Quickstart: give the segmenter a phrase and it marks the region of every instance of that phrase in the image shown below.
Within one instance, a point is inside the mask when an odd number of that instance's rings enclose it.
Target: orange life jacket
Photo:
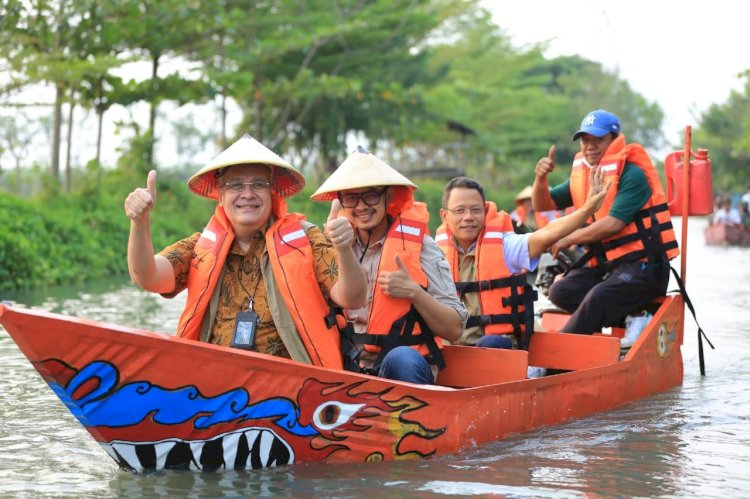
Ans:
[[[540,229],[546,226],[550,221],[554,219],[554,213],[551,219],[550,216],[550,212],[541,212],[535,210],[534,215],[536,226],[536,230]],[[510,215],[512,219],[521,224],[525,224],[528,216],[526,209],[524,205],[518,205],[516,209]]]
[[[353,342],[364,345],[366,351],[380,353],[376,366],[389,351],[397,346],[410,346],[425,356],[429,354],[440,369],[444,368],[444,361],[440,350],[443,346],[436,342],[432,333],[409,299],[389,297],[385,294],[377,281],[374,287],[366,334],[354,334]],[[386,236],[379,262],[377,273],[399,270],[395,258],[398,254],[413,280],[420,286],[426,289],[428,285],[427,277],[421,266],[420,257],[424,238],[428,231],[429,213],[424,203],[414,201],[411,193],[407,188],[392,188],[393,198],[387,212],[393,219]]]
[[[305,216],[295,213],[287,213],[285,200],[274,196],[273,209],[276,219],[266,233],[266,248],[273,276],[262,276],[266,279],[273,279],[293,320],[303,344],[313,365],[341,370],[342,364],[338,331],[334,324],[328,328],[325,319],[331,309],[322,294],[314,273],[312,248],[302,225]],[[215,212],[204,230],[195,247],[188,278],[186,304],[178,325],[177,335],[184,338],[199,340],[203,320],[216,286],[221,276],[225,260],[234,239],[234,233],[222,207],[217,205]]]
[[[624,136],[620,135],[612,143],[599,163],[605,174],[605,182],[612,182],[602,206],[593,216],[589,222],[608,215],[618,191],[619,180],[625,165],[629,163],[639,168],[644,172],[652,192],[651,198],[645,203],[632,222],[627,225],[621,232],[601,242],[588,244],[586,253],[579,264],[590,260],[590,265],[602,264],[613,264],[630,261],[664,262],[680,255],[662,185],[657,172],[644,148],[638,143],[625,144]],[[585,162],[582,153],[578,153],[574,161],[570,181],[570,190],[575,208],[579,208],[584,204],[588,194],[590,169]]]
[[[495,203],[485,202],[486,215],[485,224],[477,238],[474,250],[475,258],[475,281],[460,282],[459,250],[456,246],[449,228],[444,224],[437,229],[436,241],[443,252],[451,268],[453,277],[459,295],[472,292],[479,293],[480,314],[469,316],[466,327],[481,326],[485,334],[505,334],[514,333],[519,337],[522,348],[527,346],[530,336],[527,332],[533,331],[533,303],[538,297],[527,281],[525,272],[518,274],[511,274],[507,267],[504,257],[502,232],[513,232],[511,218],[505,211],[497,211]]]

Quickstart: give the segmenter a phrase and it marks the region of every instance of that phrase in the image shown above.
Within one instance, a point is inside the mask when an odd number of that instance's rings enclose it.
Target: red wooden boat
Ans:
[[[122,469],[138,472],[167,469],[214,470],[257,468],[310,461],[355,462],[408,459],[458,452],[505,436],[607,410],[681,384],[683,377],[682,348],[684,311],[682,296],[672,295],[655,304],[655,316],[621,361],[618,337],[599,335],[590,336],[548,332],[535,332],[528,352],[455,346],[445,348],[447,368],[440,373],[437,386],[416,385],[359,374],[324,369],[261,354],[177,338],[173,336],[0,304],[0,322],[60,399]],[[535,379],[525,379],[528,364],[571,371]]]
[[[704,237],[707,245],[717,245],[724,246],[728,245],[750,247],[750,231],[747,227],[721,224],[708,225],[704,230]]]
[[[653,317],[626,355],[621,356],[618,328],[612,335],[578,335],[555,332],[565,317],[545,313],[542,323],[547,331],[533,333],[528,351],[449,346],[443,350],[447,366],[439,375],[435,386],[418,385],[306,365],[258,353],[187,340],[168,335],[0,304],[0,322],[68,409],[124,470],[141,471],[169,469],[213,470],[252,469],[309,461],[356,462],[408,459],[458,452],[509,435],[611,409],[682,384],[683,372],[684,297],[680,294],[671,294],[650,305]],[[525,378],[529,364],[566,372],[533,379]],[[683,183],[682,213],[689,213],[689,161],[685,159]],[[686,264],[687,216],[683,217],[681,273],[684,280]],[[686,128],[686,158],[690,155],[690,127]],[[702,343],[698,343],[703,374]]]

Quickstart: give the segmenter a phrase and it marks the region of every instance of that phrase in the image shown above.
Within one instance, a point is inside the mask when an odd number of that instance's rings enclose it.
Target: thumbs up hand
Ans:
[[[327,219],[327,223],[332,221],[339,217],[339,214],[341,210],[341,204],[339,200],[335,199],[332,203],[328,218]]]
[[[138,221],[143,221],[148,219],[150,211],[155,205],[157,196],[156,182],[157,178],[157,171],[151,170],[148,174],[146,188],[137,188],[128,195],[125,201],[125,213],[131,220]]]
[[[554,170],[555,166],[555,145],[551,145],[547,156],[540,159],[537,164],[535,170],[535,174],[537,178],[546,178],[546,176]]]
[[[340,214],[341,208],[340,200],[334,199],[331,205],[331,209],[324,228],[326,236],[329,238],[333,246],[337,251],[343,248],[351,247],[354,241],[354,233],[351,223],[347,218]]]
[[[396,271],[382,271],[378,277],[378,283],[383,291],[388,296],[398,298],[405,298],[414,299],[420,288],[417,284],[411,277],[399,254],[395,255],[395,262],[398,268]]]

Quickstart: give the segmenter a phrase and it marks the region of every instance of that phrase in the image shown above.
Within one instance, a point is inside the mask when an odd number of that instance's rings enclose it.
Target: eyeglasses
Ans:
[[[244,191],[246,186],[250,186],[250,190],[253,192],[266,192],[270,188],[271,184],[270,182],[258,180],[255,180],[250,182],[244,182],[236,181],[228,182],[221,184],[221,187],[231,192],[236,193],[240,193]]]
[[[348,208],[353,208],[357,206],[361,198],[366,206],[372,206],[376,205],[380,202],[381,196],[386,192],[386,187],[379,191],[367,191],[360,193],[355,193],[339,194],[339,199],[343,207]]]
[[[474,206],[474,207],[468,208],[464,207],[460,207],[453,209],[446,208],[446,212],[447,211],[456,216],[460,217],[464,216],[468,213],[476,217],[484,214],[484,207]]]

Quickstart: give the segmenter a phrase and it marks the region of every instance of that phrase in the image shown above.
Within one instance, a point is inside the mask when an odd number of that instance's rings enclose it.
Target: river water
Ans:
[[[120,470],[53,394],[1,327],[0,337],[0,497],[123,497],[184,496],[201,497],[267,495],[356,497],[361,496],[497,495],[507,497],[750,497],[750,249],[706,247],[702,240],[703,220],[694,219],[689,230],[687,285],[701,324],[717,350],[706,349],[707,377],[700,377],[697,355],[697,329],[691,317],[686,322],[684,347],[685,373],[683,386],[607,413],[515,436],[476,448],[469,452],[421,461],[347,465],[307,464],[260,471],[212,473],[169,472],[153,475],[134,475]],[[182,305],[180,298],[170,301],[140,291],[123,278],[71,288],[58,288],[39,293],[5,295],[0,298],[46,310],[158,331],[174,331]]]

